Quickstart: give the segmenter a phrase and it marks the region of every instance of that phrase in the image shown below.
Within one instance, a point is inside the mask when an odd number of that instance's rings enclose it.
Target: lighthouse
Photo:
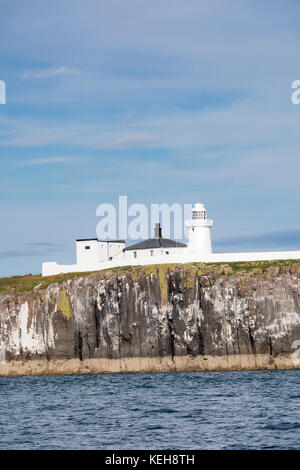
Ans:
[[[213,220],[207,220],[207,211],[202,203],[196,203],[192,210],[192,218],[186,222],[186,226],[189,228],[188,241],[188,249],[190,253],[195,255],[210,254],[212,253],[211,228],[213,224]]]

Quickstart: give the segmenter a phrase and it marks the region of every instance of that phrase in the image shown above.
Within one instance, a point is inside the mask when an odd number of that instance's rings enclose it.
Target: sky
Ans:
[[[96,207],[103,203],[117,204],[120,195],[126,195],[129,203],[191,204],[198,201],[204,203],[214,223],[212,234],[214,251],[300,250],[299,185],[300,159],[300,106],[292,103],[292,82],[300,79],[299,44],[300,3],[296,0],[249,1],[213,0],[209,2],[197,0],[109,0],[0,0],[0,79],[6,82],[6,104],[0,104],[0,276],[40,273],[42,261],[56,261],[62,264],[75,263],[75,238],[95,238],[97,222]]]

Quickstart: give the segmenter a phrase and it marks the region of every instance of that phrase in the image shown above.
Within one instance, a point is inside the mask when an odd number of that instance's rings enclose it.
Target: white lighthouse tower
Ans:
[[[212,253],[211,228],[213,224],[213,220],[207,220],[207,211],[202,203],[196,203],[192,210],[192,219],[186,222],[186,226],[189,227],[188,242],[188,249],[191,254],[198,255],[208,254]]]

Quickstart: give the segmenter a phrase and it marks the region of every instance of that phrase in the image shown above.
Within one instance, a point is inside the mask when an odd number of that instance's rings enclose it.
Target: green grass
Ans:
[[[130,266],[110,268],[105,270],[80,273],[69,273],[52,276],[44,277],[40,275],[33,275],[17,276],[5,278],[0,278],[0,293],[4,293],[16,295],[20,295],[32,291],[36,288],[39,290],[45,289],[50,285],[56,283],[62,283],[67,280],[70,280],[91,275],[96,275],[98,279],[125,273],[133,275],[149,273],[149,267],[152,271],[163,266],[164,271],[169,269],[171,271],[177,269],[186,271],[198,268],[198,273],[205,274],[224,275],[222,274],[232,275],[236,273],[247,273],[256,270],[257,273],[271,272],[274,268],[279,268],[280,271],[295,270],[300,273],[300,260],[278,260],[276,261],[231,262],[227,263],[199,263],[175,264],[170,264],[143,266],[138,266],[134,267]],[[232,268],[228,272],[228,267]]]
[[[27,275],[25,276],[18,276],[6,278],[0,278],[0,292],[9,291],[13,290],[14,291],[17,289],[21,292],[29,291],[33,289],[37,284],[41,282],[42,278],[42,276],[36,275]]]
[[[266,270],[272,267],[284,267],[288,268],[298,264],[300,265],[300,259],[296,260],[285,260],[263,261],[241,262],[216,263],[207,263],[207,265],[216,266],[226,265],[231,267],[235,272],[242,271],[247,271],[251,270],[256,269]]]
[[[82,274],[76,273],[68,273],[59,275],[46,277],[42,277],[42,275],[32,275],[18,276],[6,278],[0,278],[0,293],[6,292],[9,293],[21,294],[26,292],[33,291],[36,286],[40,289],[46,289],[50,285],[56,283],[60,283],[66,280],[79,277]],[[83,273],[83,275],[88,275],[92,273]]]
[[[29,292],[34,290],[34,288],[42,289],[46,289],[49,285],[57,283],[62,283],[67,280],[74,279],[81,277],[85,277],[93,274],[98,276],[103,277],[111,272],[114,273],[119,273],[134,269],[130,266],[112,268],[100,271],[91,271],[80,273],[69,273],[43,277],[41,274],[37,275],[32,275],[30,274],[22,276],[16,276],[4,278],[0,278],[0,293],[11,293],[19,295],[23,293]]]

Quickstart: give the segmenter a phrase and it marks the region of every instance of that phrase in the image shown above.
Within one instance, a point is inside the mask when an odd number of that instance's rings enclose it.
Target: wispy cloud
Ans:
[[[0,259],[13,258],[21,258],[25,257],[26,258],[46,256],[49,253],[54,253],[61,252],[63,249],[62,245],[50,243],[37,242],[35,243],[25,244],[25,248],[20,250],[12,250],[0,251]]]
[[[127,148],[146,147],[150,147],[153,145],[157,146],[161,143],[161,139],[159,135],[154,134],[146,132],[137,132],[133,133],[128,133],[124,135],[117,136],[109,141],[108,139],[107,146],[113,148]]]
[[[49,249],[61,249],[62,247],[62,245],[56,243],[42,242],[34,242],[32,243],[26,243],[25,246],[32,247],[41,247]]]
[[[72,75],[80,75],[81,71],[77,69],[68,67],[66,66],[60,66],[54,65],[47,68],[37,71],[28,70],[26,71],[22,74],[22,78],[32,78],[37,79],[55,77],[53,76]]]
[[[66,164],[78,162],[82,161],[82,157],[51,157],[47,158],[36,158],[19,162],[18,161],[18,165],[30,166],[41,165],[62,164]]]
[[[53,127],[49,133],[49,130],[45,128],[44,129],[30,128],[25,128],[21,125],[19,129],[16,128],[15,134],[11,131],[7,133],[2,132],[10,137],[5,140],[0,141],[0,146],[5,147],[38,147],[50,145],[55,143],[68,142],[76,135],[75,132],[60,130],[60,131]]]

